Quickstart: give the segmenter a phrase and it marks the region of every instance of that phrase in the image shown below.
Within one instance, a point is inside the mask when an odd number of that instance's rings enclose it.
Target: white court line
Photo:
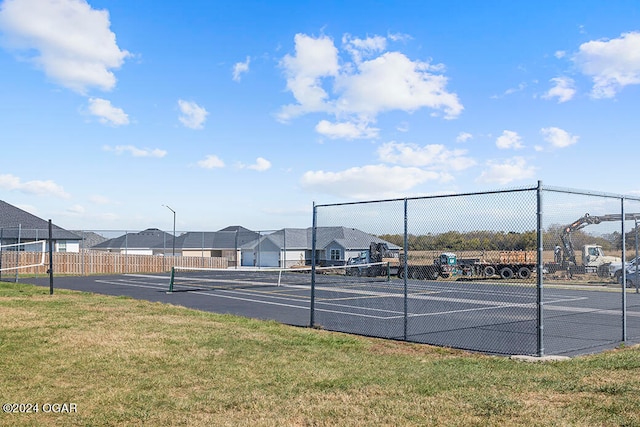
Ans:
[[[513,296],[521,298],[526,298],[527,296],[520,293],[504,291],[488,290],[461,289],[451,288],[444,289],[440,286],[424,286],[416,283],[411,289],[430,291],[434,291],[438,293],[447,293],[476,294],[506,296]],[[431,299],[437,301],[453,302],[467,304],[477,304],[493,306],[503,306],[510,307],[525,306],[531,303],[515,303],[490,301],[475,299],[455,298],[439,297],[431,296],[427,298],[422,298],[423,293],[417,295],[410,293],[410,298],[417,299]],[[315,286],[315,290],[322,290],[349,293],[358,295],[382,297],[404,297],[404,295],[353,289],[349,288]],[[589,299],[586,297],[580,297],[559,295],[553,300],[543,302],[546,304],[551,304],[561,302],[569,302]],[[138,274],[128,274],[125,276],[152,278],[164,278],[169,279],[169,276],[158,276]],[[278,287],[283,287],[305,289],[309,289],[309,286],[301,285],[291,285],[283,284]],[[237,281],[233,283],[250,284],[265,284],[265,282],[257,282]],[[401,288],[401,286],[391,282],[391,286],[387,285],[386,287]],[[268,286],[274,283],[267,282]],[[324,299],[321,301],[326,301],[329,299]]]
[[[310,308],[307,306],[298,306],[290,304],[286,304],[253,299],[249,298],[243,298],[224,295],[221,295],[218,293],[213,294],[211,293],[199,291],[191,291],[190,294],[204,295],[218,298],[222,298],[231,299],[264,304],[281,306],[285,307],[303,309],[307,310]],[[97,280],[96,283],[102,283],[123,286],[146,288],[158,290],[165,290],[169,294],[168,289],[164,286],[152,286],[146,285],[134,284],[127,282],[116,282],[101,280]],[[293,298],[292,301],[296,301]]]
[[[409,314],[409,317],[423,317],[477,311],[508,308],[535,308],[537,303],[512,303],[456,298],[437,297],[430,295],[410,295],[412,299],[429,300],[470,304],[480,304],[489,305],[485,307],[464,309],[430,313]],[[621,315],[621,310],[600,310],[596,308],[589,308],[547,305],[552,303],[575,301],[589,299],[585,297],[578,297],[570,298],[545,302],[543,308],[549,310],[580,313],[591,313],[611,315]],[[213,297],[230,299],[270,305],[309,310],[309,306],[301,306],[228,295],[220,295],[221,291],[228,293],[246,294],[248,292],[226,290],[220,290],[214,294],[198,291],[189,292],[193,293]],[[360,294],[369,296],[374,295],[395,298],[404,298],[404,295],[375,292],[375,293],[350,289],[320,287],[316,286],[316,290],[326,290]],[[379,316],[317,308],[316,311],[378,319],[390,319],[401,318],[405,316]],[[398,311],[378,309],[367,307],[357,307],[352,305],[336,304],[324,301],[320,301],[316,303],[328,306],[356,309],[364,311],[376,311],[385,313],[402,313]],[[96,282],[126,286],[138,287],[163,290],[167,288],[165,284],[153,286],[97,280]],[[282,285],[282,287],[308,289],[308,286],[292,285]],[[627,311],[627,316],[640,317],[640,312]],[[131,275],[126,276],[136,277],[157,278],[163,276]],[[278,297],[276,298],[294,301],[300,300]]]
[[[245,294],[248,292],[224,290],[219,290],[215,293],[199,291],[192,291],[188,293],[218,298],[221,298],[248,302],[292,308],[301,309],[306,311],[310,310],[309,305],[299,305],[287,304],[279,302],[268,301],[222,294],[222,292],[229,294],[237,293],[238,294]],[[96,283],[102,283],[123,286],[146,288],[160,290],[167,290],[166,286],[157,285],[155,286],[135,284],[128,282],[121,282],[102,280],[96,280]],[[326,309],[316,308],[316,311],[323,312],[369,318],[384,320],[389,318],[389,316],[379,316]],[[365,311],[371,311],[373,310],[385,312],[385,310],[364,308]],[[354,309],[354,306],[341,305],[344,307]],[[291,298],[290,301],[299,301],[301,300]],[[287,299],[281,297],[278,299]]]

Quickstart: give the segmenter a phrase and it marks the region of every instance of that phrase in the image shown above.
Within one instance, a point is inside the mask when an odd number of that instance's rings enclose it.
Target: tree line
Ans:
[[[506,251],[511,250],[524,251],[537,250],[537,231],[515,232],[491,231],[474,231],[468,232],[449,231],[437,234],[430,233],[421,235],[408,234],[407,238],[408,249],[412,251],[420,251],[435,250],[439,251],[494,250]],[[606,250],[621,250],[621,233],[615,233],[599,236],[588,235],[581,230],[571,233],[571,240],[576,250],[587,244],[599,244]],[[557,245],[563,246],[561,237],[563,226],[551,226],[548,230],[543,232],[543,248],[551,250]],[[400,247],[404,247],[404,236],[400,234],[384,234],[379,237]],[[635,230],[626,234],[627,249],[635,246]]]

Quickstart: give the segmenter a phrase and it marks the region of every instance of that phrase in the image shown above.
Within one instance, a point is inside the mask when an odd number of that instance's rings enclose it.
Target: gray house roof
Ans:
[[[4,201],[0,200],[0,235],[3,240],[10,239],[17,240],[19,236],[21,240],[40,240],[49,238],[49,222],[16,207]],[[52,238],[55,240],[81,240],[81,237],[52,223]]]
[[[136,233],[127,233],[121,236],[107,240],[92,247],[92,249],[136,249],[167,248],[171,248],[173,244],[173,235],[162,231],[156,228],[149,228],[149,229]]]
[[[82,240],[80,243],[80,249],[89,249],[94,246],[109,239],[95,232],[90,231],[76,230],[72,230],[72,232],[78,235]]]
[[[176,248],[185,249],[215,249],[220,250],[225,249],[229,250],[238,248],[247,243],[254,241],[260,237],[260,234],[242,227],[236,226],[232,227],[228,227],[222,230],[214,232],[188,232],[176,238]]]
[[[193,249],[199,250],[202,249],[235,249],[248,242],[254,241],[259,238],[260,234],[239,226],[232,226],[216,232],[188,232],[175,237],[175,246],[176,250]],[[174,244],[174,236],[156,228],[151,228],[137,233],[127,233],[119,237],[113,238],[92,246],[93,249],[172,249]]]
[[[357,229],[345,227],[318,227],[316,235],[316,249],[324,249],[334,242],[338,244],[347,250],[352,250],[369,249],[371,242],[382,243],[387,243],[389,249],[396,250],[402,249],[400,247],[377,237]],[[285,228],[265,236],[258,241],[251,242],[243,246],[243,249],[252,249],[267,241],[281,249],[312,249],[312,228],[300,229]]]

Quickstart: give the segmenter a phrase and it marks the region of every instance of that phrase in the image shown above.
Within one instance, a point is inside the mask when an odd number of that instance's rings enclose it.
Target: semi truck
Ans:
[[[475,278],[528,279],[536,271],[536,251],[501,251],[496,259],[492,260],[484,257],[478,258],[457,258],[456,253],[444,252],[433,260],[433,264],[423,264],[411,261],[407,264],[402,256],[397,275],[401,278],[406,277],[412,279],[422,279],[435,280],[440,277],[447,278],[453,275],[462,277]]]

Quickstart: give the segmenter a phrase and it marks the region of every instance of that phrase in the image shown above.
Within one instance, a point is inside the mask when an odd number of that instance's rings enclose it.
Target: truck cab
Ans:
[[[613,263],[621,263],[621,258],[612,256],[605,255],[603,250],[600,245],[585,245],[583,248],[583,264],[587,270],[591,270],[595,273],[602,266],[607,265]]]
[[[604,251],[600,245],[585,245],[583,252],[583,264],[586,266],[590,266],[597,267],[603,264],[608,263],[617,262],[621,262],[621,259],[619,257],[609,256],[605,255]]]
[[[447,277],[452,274],[455,270],[457,266],[457,257],[455,253],[441,253],[436,263],[440,266],[441,275],[444,277]]]

